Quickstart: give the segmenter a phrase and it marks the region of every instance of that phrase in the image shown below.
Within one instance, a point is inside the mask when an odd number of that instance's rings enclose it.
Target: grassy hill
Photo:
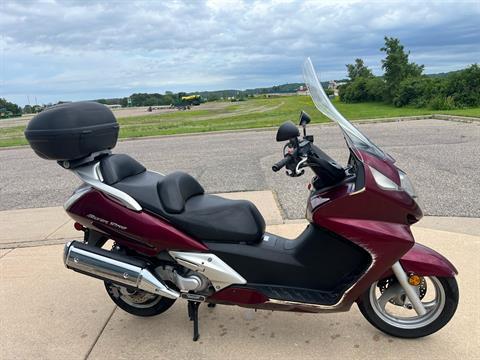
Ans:
[[[320,123],[330,121],[315,109],[309,96],[280,96],[278,97],[266,98],[260,97],[241,102],[217,102],[204,104],[191,110],[121,118],[118,120],[121,126],[120,137],[125,138],[192,133],[226,130],[275,127],[287,120],[297,121],[300,110],[304,110],[311,115],[313,123]],[[429,109],[404,107],[400,108],[380,103],[366,103],[346,104],[335,100],[334,103],[337,108],[347,119],[354,120],[433,114],[440,112]],[[0,147],[28,144],[23,136],[24,126],[17,126],[9,128],[0,128]],[[480,117],[480,108],[441,111],[442,114],[452,114],[466,116]]]
[[[259,128],[268,127],[276,127],[287,120],[297,121],[300,110],[304,110],[312,116],[312,123],[321,123],[330,121],[317,111],[309,96],[285,96],[272,98],[258,98],[213,110],[204,110],[148,116],[143,116],[120,119],[121,128],[120,137],[138,137],[156,135],[165,135],[226,130]],[[380,103],[368,103],[346,104],[334,100],[335,107],[349,120],[373,119],[391,117],[425,115],[440,112],[435,110],[412,108],[398,108]],[[445,111],[440,113],[480,117],[480,108]]]

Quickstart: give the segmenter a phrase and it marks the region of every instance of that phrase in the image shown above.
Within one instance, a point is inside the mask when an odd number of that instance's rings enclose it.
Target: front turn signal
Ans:
[[[419,275],[413,274],[411,274],[408,279],[409,284],[413,286],[419,286],[422,280],[422,279]]]

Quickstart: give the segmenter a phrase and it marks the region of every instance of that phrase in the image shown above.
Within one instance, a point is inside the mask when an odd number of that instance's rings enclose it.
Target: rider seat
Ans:
[[[191,176],[183,172],[175,172],[165,176],[148,170],[135,160],[127,155],[117,154],[104,157],[100,163],[100,169],[105,183],[126,193],[132,197],[146,210],[158,215],[193,237],[203,241],[210,242],[245,243],[250,244],[260,242],[265,231],[265,221],[260,213],[253,203],[243,200],[231,200],[213,195],[205,194],[203,187]]]

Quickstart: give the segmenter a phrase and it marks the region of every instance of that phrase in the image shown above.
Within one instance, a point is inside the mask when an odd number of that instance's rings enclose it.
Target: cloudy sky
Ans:
[[[255,87],[301,81],[301,65],[303,58],[310,55],[323,80],[345,77],[345,65],[360,56],[377,74],[381,74],[380,53],[384,35],[398,37],[411,53],[411,60],[425,65],[426,73],[444,72],[459,69],[480,60],[480,1],[463,2],[425,1],[287,1],[278,0],[246,1],[115,1],[16,1],[0,0],[0,42],[1,60],[0,96],[20,104],[35,103],[35,96],[38,103],[126,96],[134,92],[189,91]]]

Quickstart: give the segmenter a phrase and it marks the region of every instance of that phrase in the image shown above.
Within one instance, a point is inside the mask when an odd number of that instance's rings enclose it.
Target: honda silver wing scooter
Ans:
[[[415,191],[407,175],[395,165],[394,159],[377,146],[339,113],[325,94],[309,58],[303,68],[306,85],[317,109],[340,126],[351,156],[346,167],[342,167],[314,144],[314,138],[306,132],[310,117],[301,111],[299,124],[303,134],[293,122],[286,122],[278,129],[276,140],[284,144],[282,160],[272,166],[273,172],[285,168],[289,177],[303,176],[306,166],[314,172],[305,211],[309,226],[295,239],[291,240],[266,232],[264,219],[255,206],[248,201],[230,200],[207,194],[197,180],[182,171],[165,175],[149,170],[129,155],[111,153],[117,141],[119,126],[112,112],[102,104],[83,102],[58,105],[41,112],[30,121],[25,134],[32,148],[40,157],[53,160],[80,178],[83,183],[64,204],[65,209],[83,235],[83,239],[66,243],[63,258],[66,268],[104,281],[108,296],[123,310],[136,316],[153,316],[165,312],[179,299],[186,300],[189,315],[194,325],[194,341],[199,338],[198,313],[201,303],[231,305],[260,309],[318,313],[348,311],[355,302],[367,320],[383,332],[397,337],[414,338],[429,335],[441,329],[454,316],[459,296],[456,279],[457,270],[447,259],[433,250],[416,243],[409,227],[423,217]]]

